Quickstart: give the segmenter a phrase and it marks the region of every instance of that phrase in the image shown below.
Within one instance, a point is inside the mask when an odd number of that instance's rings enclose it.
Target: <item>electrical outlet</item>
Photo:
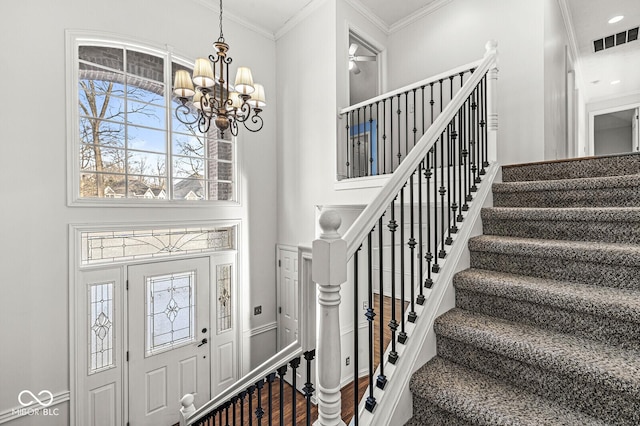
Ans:
[[[346,360],[346,364],[347,366],[350,365],[350,357],[347,357]]]
[[[259,306],[254,307],[254,315],[260,315],[262,312],[262,307],[261,305]]]

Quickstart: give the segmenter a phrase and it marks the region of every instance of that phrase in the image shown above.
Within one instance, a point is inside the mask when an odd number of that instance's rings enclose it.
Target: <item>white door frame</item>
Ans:
[[[220,221],[166,222],[114,224],[70,224],[68,228],[69,248],[69,367],[70,398],[69,426],[84,426],[87,407],[80,404],[80,394],[87,391],[86,380],[86,370],[80,370],[79,359],[87,356],[87,346],[80,347],[80,339],[77,337],[83,328],[81,321],[85,321],[85,317],[79,314],[79,304],[85,302],[84,293],[80,294],[80,290],[84,290],[83,274],[95,271],[109,271],[118,278],[116,282],[119,289],[118,297],[120,301],[118,319],[122,327],[121,335],[117,339],[117,350],[116,357],[119,373],[121,390],[119,394],[117,411],[121,414],[121,418],[116,420],[116,424],[126,424],[129,410],[128,403],[128,365],[126,365],[126,354],[128,347],[128,325],[126,312],[128,312],[128,299],[126,293],[127,267],[164,260],[170,261],[200,257],[208,257],[213,265],[214,256],[234,254],[236,269],[234,276],[236,292],[233,314],[237,325],[234,334],[237,345],[237,370],[235,374],[239,376],[243,369],[243,319],[238,310],[246,295],[241,284],[246,269],[243,258],[238,248],[243,246],[241,220],[222,220]],[[235,227],[235,249],[231,250],[203,252],[184,255],[174,255],[163,258],[149,258],[132,261],[122,261],[105,264],[81,265],[81,232],[118,231],[151,228],[183,228],[192,226]]]
[[[635,103],[627,104],[591,111],[589,112],[588,121],[589,130],[588,139],[588,151],[587,155],[595,156],[595,124],[595,117],[599,115],[633,109],[640,107],[640,101]]]
[[[282,244],[276,244],[276,287],[277,331],[277,352],[284,348],[283,347],[281,339],[282,319],[282,314],[281,309],[283,301],[282,276],[281,270],[282,266],[281,251],[288,251],[298,253],[298,248],[290,245]],[[301,312],[299,308],[305,308],[300,305],[300,297],[294,301],[297,305],[297,312]],[[302,285],[299,279],[298,281],[298,295],[302,294],[300,286]],[[298,341],[301,335],[300,324],[298,326]]]

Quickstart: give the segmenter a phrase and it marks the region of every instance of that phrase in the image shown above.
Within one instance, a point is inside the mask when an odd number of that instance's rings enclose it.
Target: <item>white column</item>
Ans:
[[[486,50],[485,57],[491,54],[494,54],[496,59],[493,65],[488,71],[487,86],[487,115],[488,159],[491,163],[497,160],[497,142],[498,120],[498,95],[497,86],[498,78],[497,55],[497,42],[494,40],[489,40],[485,46]]]
[[[320,426],[346,425],[341,419],[340,370],[341,362],[340,323],[339,317],[340,293],[340,287],[347,279],[347,245],[337,231],[341,223],[341,219],[338,213],[332,210],[324,210],[319,217],[319,224],[322,231],[320,238],[314,241],[312,247],[313,252],[312,277],[318,288],[318,300],[316,352],[318,419],[313,425]]]

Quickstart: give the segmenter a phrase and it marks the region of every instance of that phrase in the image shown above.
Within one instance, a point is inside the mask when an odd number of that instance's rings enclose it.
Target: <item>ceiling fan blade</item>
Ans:
[[[375,56],[354,56],[353,59],[355,61],[374,61],[378,58]]]
[[[354,43],[352,43],[349,47],[349,54],[350,56],[354,55],[358,48],[358,45]]]
[[[361,71],[356,62],[351,62],[353,63],[353,67],[350,68],[351,72],[356,75],[360,73]]]

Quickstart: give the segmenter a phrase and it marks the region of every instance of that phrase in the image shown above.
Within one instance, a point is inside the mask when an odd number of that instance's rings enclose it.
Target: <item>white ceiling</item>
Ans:
[[[630,93],[640,93],[640,40],[635,41],[598,52],[594,52],[593,40],[636,27],[640,25],[640,0],[566,0],[569,10],[577,47],[581,74],[585,87],[586,101],[592,101],[615,97]],[[625,15],[624,20],[614,24],[608,24],[607,20],[618,15]],[[611,81],[620,80],[620,84],[610,85]]]
[[[640,40],[595,53],[593,51],[593,40],[638,26],[640,22],[640,0],[560,0],[561,4],[566,4],[571,22],[571,29],[576,46],[581,78],[584,84],[583,94],[587,102],[619,96],[626,93],[640,93]],[[245,23],[269,35],[276,36],[299,18],[314,10],[323,0],[224,0],[224,10],[231,18]],[[371,18],[389,31],[433,8],[452,0],[403,0],[399,1],[379,0],[346,0],[351,5],[367,14]],[[615,24],[607,24],[608,19],[616,15],[624,15],[625,19]],[[218,0],[200,0],[217,8]],[[615,80],[621,80],[616,86],[609,83]]]

